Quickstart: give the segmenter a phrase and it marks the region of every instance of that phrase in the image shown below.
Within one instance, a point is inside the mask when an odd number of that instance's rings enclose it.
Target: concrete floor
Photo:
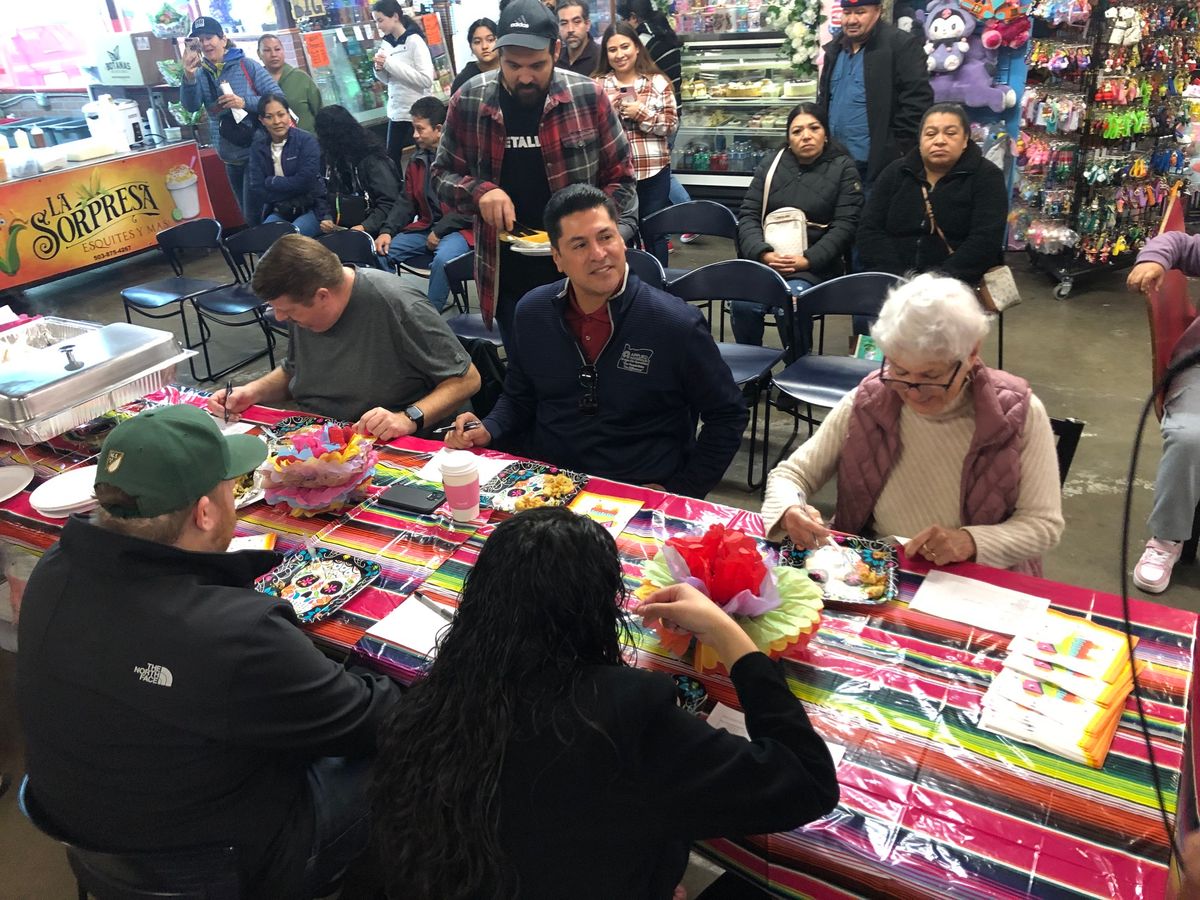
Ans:
[[[1150,386],[1150,361],[1145,308],[1142,297],[1125,292],[1121,275],[1092,281],[1061,303],[1051,296],[1052,282],[1032,271],[1023,255],[1011,258],[1025,302],[1006,316],[1005,368],[1028,379],[1052,416],[1080,418],[1088,423],[1063,494],[1067,527],[1061,545],[1046,558],[1046,577],[1112,593],[1119,591],[1119,541],[1125,477],[1138,413]],[[29,826],[17,811],[14,789],[0,801],[0,898],[73,897],[74,886],[60,849]],[[28,291],[28,299],[39,313],[108,322],[122,319],[120,288],[167,274],[167,267],[156,254],[147,254]],[[23,769],[23,748],[15,713],[13,693],[14,655],[0,651],[0,770],[19,776]],[[1156,425],[1151,419],[1142,448],[1133,497],[1131,557],[1136,560],[1142,546],[1161,443]],[[746,445],[710,500],[756,510],[759,496],[745,491]],[[1178,568],[1173,585],[1157,602],[1200,612],[1200,566]],[[729,256],[728,244],[713,238],[677,248],[671,264],[690,267]],[[217,338],[218,365],[254,340],[254,329],[220,329]],[[845,346],[848,326],[832,322],[827,338],[827,347]],[[196,265],[195,273],[220,278],[225,266],[211,258]],[[266,361],[238,372],[235,381],[242,384],[267,370]],[[834,493],[827,488],[815,499],[830,512]],[[986,344],[985,357],[995,360],[995,336]],[[696,870],[689,880],[697,886],[709,878]],[[784,424],[776,417],[775,444],[777,449]]]

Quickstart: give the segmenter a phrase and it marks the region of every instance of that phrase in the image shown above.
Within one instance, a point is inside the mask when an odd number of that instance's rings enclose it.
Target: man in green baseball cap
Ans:
[[[223,551],[227,547],[235,525],[233,481],[257,468],[268,452],[262,439],[247,435],[223,436],[212,416],[193,406],[179,405],[148,410],[118,425],[106,439],[100,453],[95,482],[96,495],[101,504],[100,522],[113,530],[176,544],[183,549]]]
[[[244,896],[316,897],[368,844],[366,787],[375,737],[400,695],[385,677],[349,671],[324,656],[301,630],[289,602],[253,590],[254,580],[279,563],[278,554],[264,551],[226,552],[236,522],[233,483],[265,460],[267,446],[255,436],[224,436],[210,414],[188,405],[147,410],[113,429],[98,455],[95,494],[101,505],[93,519],[75,515],[29,577],[19,626],[18,703],[25,733],[29,789],[47,820],[85,845],[132,853],[234,845]]]

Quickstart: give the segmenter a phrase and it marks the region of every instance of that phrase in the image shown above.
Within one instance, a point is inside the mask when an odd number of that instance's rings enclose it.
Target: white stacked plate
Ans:
[[[24,489],[32,479],[35,473],[32,467],[20,465],[11,465],[9,466],[0,466],[0,502],[10,499]]]
[[[39,514],[51,518],[65,518],[73,514],[87,512],[95,508],[98,504],[94,496],[94,488],[97,465],[72,469],[46,481],[30,494],[30,504]]]

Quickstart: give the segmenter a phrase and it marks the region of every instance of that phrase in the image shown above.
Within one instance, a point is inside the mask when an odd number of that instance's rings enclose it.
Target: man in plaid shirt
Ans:
[[[559,51],[558,19],[538,0],[514,0],[501,12],[497,45],[501,58],[500,69],[471,78],[451,100],[441,142],[432,170],[439,195],[449,205],[475,217],[476,279],[483,317],[489,328],[496,317],[503,337],[510,326],[517,301],[531,289],[561,278],[550,257],[521,255],[500,239],[501,231],[543,230],[542,213],[552,193],[570,184],[584,183],[599,187],[612,197],[619,210],[621,235],[628,240],[636,231],[637,195],[627,138],[616,114],[602,89],[591,79],[553,67]]]

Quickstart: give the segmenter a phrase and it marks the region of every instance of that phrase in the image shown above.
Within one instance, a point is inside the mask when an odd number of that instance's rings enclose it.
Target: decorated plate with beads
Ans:
[[[811,580],[822,587],[825,604],[881,605],[898,597],[898,562],[895,548],[888,544],[851,535],[834,534],[832,543],[826,543],[812,550],[798,549],[789,538],[782,542],[780,552],[781,563],[805,570]]]
[[[567,506],[588,482],[588,476],[537,463],[520,462],[511,464],[502,470],[493,478],[481,487],[481,492],[491,495],[493,508],[513,512],[548,506]]]

